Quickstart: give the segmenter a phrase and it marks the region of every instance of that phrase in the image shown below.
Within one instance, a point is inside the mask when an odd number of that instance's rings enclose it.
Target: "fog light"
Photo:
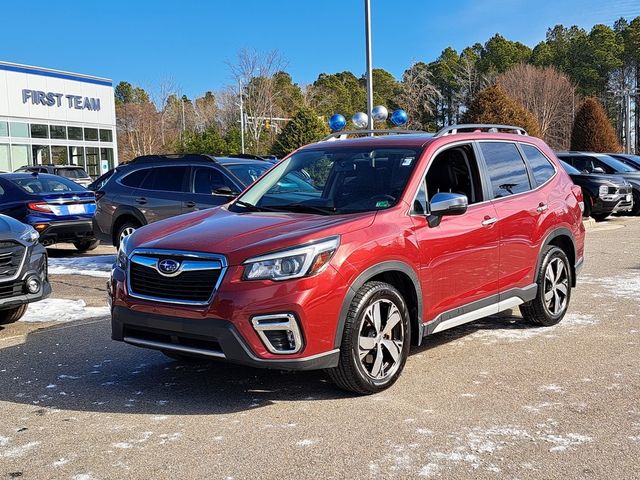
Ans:
[[[302,348],[303,344],[302,337],[300,330],[294,315],[290,314],[276,314],[257,316],[252,318],[252,323],[256,331],[269,351],[278,354],[290,354],[299,352]]]
[[[35,294],[39,292],[41,288],[41,284],[40,280],[36,277],[29,277],[26,282],[26,288],[29,294]]]

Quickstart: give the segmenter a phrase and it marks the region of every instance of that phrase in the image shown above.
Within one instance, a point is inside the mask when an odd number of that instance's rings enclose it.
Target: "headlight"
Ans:
[[[33,243],[37,241],[39,237],[39,233],[32,227],[28,225],[24,231],[20,236],[20,239],[26,242]]]
[[[117,255],[116,264],[120,269],[126,270],[128,265],[128,249],[127,247],[129,238],[127,235],[121,242],[118,251]]]
[[[243,280],[286,280],[316,274],[323,270],[328,264],[339,245],[339,237],[332,237],[321,241],[304,246],[251,258],[244,262],[245,267]]]
[[[607,195],[608,193],[609,187],[605,185],[601,185],[599,188],[599,196],[602,197]]]

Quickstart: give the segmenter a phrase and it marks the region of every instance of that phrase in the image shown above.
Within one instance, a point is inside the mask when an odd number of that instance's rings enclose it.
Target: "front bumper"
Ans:
[[[12,281],[0,282],[0,309],[7,309],[17,307],[24,304],[38,301],[48,297],[51,293],[51,287],[48,279],[46,251],[41,244],[38,243],[28,248],[26,260],[18,278]],[[27,279],[33,276],[39,277],[41,284],[41,288],[39,292],[34,294],[27,293],[25,286]]]
[[[220,319],[209,319],[205,320],[182,318],[133,311],[123,307],[115,306],[112,312],[112,339],[147,348],[170,351],[204,357],[224,359],[233,363],[255,367],[288,370],[311,370],[337,367],[339,355],[339,349],[307,357],[291,359],[262,359],[255,355],[231,322]]]

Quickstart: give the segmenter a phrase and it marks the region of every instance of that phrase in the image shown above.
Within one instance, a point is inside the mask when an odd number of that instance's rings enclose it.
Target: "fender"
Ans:
[[[423,327],[422,323],[423,305],[423,297],[418,275],[410,265],[401,261],[385,261],[368,268],[360,274],[358,276],[349,287],[342,304],[334,342],[334,348],[340,348],[346,319],[351,303],[357,292],[366,282],[375,276],[384,272],[399,271],[407,275],[411,280],[416,291],[418,324],[417,340],[419,344],[423,337]]]
[[[536,263],[535,274],[539,271],[540,265],[542,258],[541,254],[545,247],[549,245],[556,238],[560,236],[565,236],[569,237],[571,241],[573,246],[574,252],[577,252],[577,250],[574,237],[572,233],[569,229],[562,227],[555,229],[548,233],[541,245]],[[573,268],[572,275],[572,286],[575,287],[576,283],[576,270],[578,267],[576,264],[578,259],[574,257],[572,268]]]
[[[130,206],[122,205],[117,208],[112,217],[111,230],[109,235],[112,239],[116,233],[113,228],[115,224],[119,221],[122,216],[131,216],[137,219],[138,222],[143,226],[148,224],[144,216],[137,208]]]

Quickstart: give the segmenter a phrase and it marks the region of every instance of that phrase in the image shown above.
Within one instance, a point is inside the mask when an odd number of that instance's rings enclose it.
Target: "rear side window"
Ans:
[[[220,172],[214,168],[206,167],[197,167],[195,170],[193,189],[194,193],[211,195],[219,188],[226,186],[232,189],[232,191],[236,190],[233,184]]]
[[[142,189],[160,191],[183,192],[184,191],[184,180],[189,167],[179,166],[173,166],[171,167],[165,167],[153,168],[149,174],[144,180],[141,187]]]
[[[127,175],[119,181],[124,185],[135,188],[141,188],[142,183],[146,177],[150,170],[151,169],[141,169],[143,170],[138,170],[131,173]]]
[[[537,185],[542,185],[554,175],[555,169],[551,163],[537,147],[525,144],[520,144],[528,161]]]
[[[528,191],[531,187],[524,162],[515,144],[504,142],[479,142],[479,146],[482,152],[487,168],[490,179],[493,198],[500,198]]]

